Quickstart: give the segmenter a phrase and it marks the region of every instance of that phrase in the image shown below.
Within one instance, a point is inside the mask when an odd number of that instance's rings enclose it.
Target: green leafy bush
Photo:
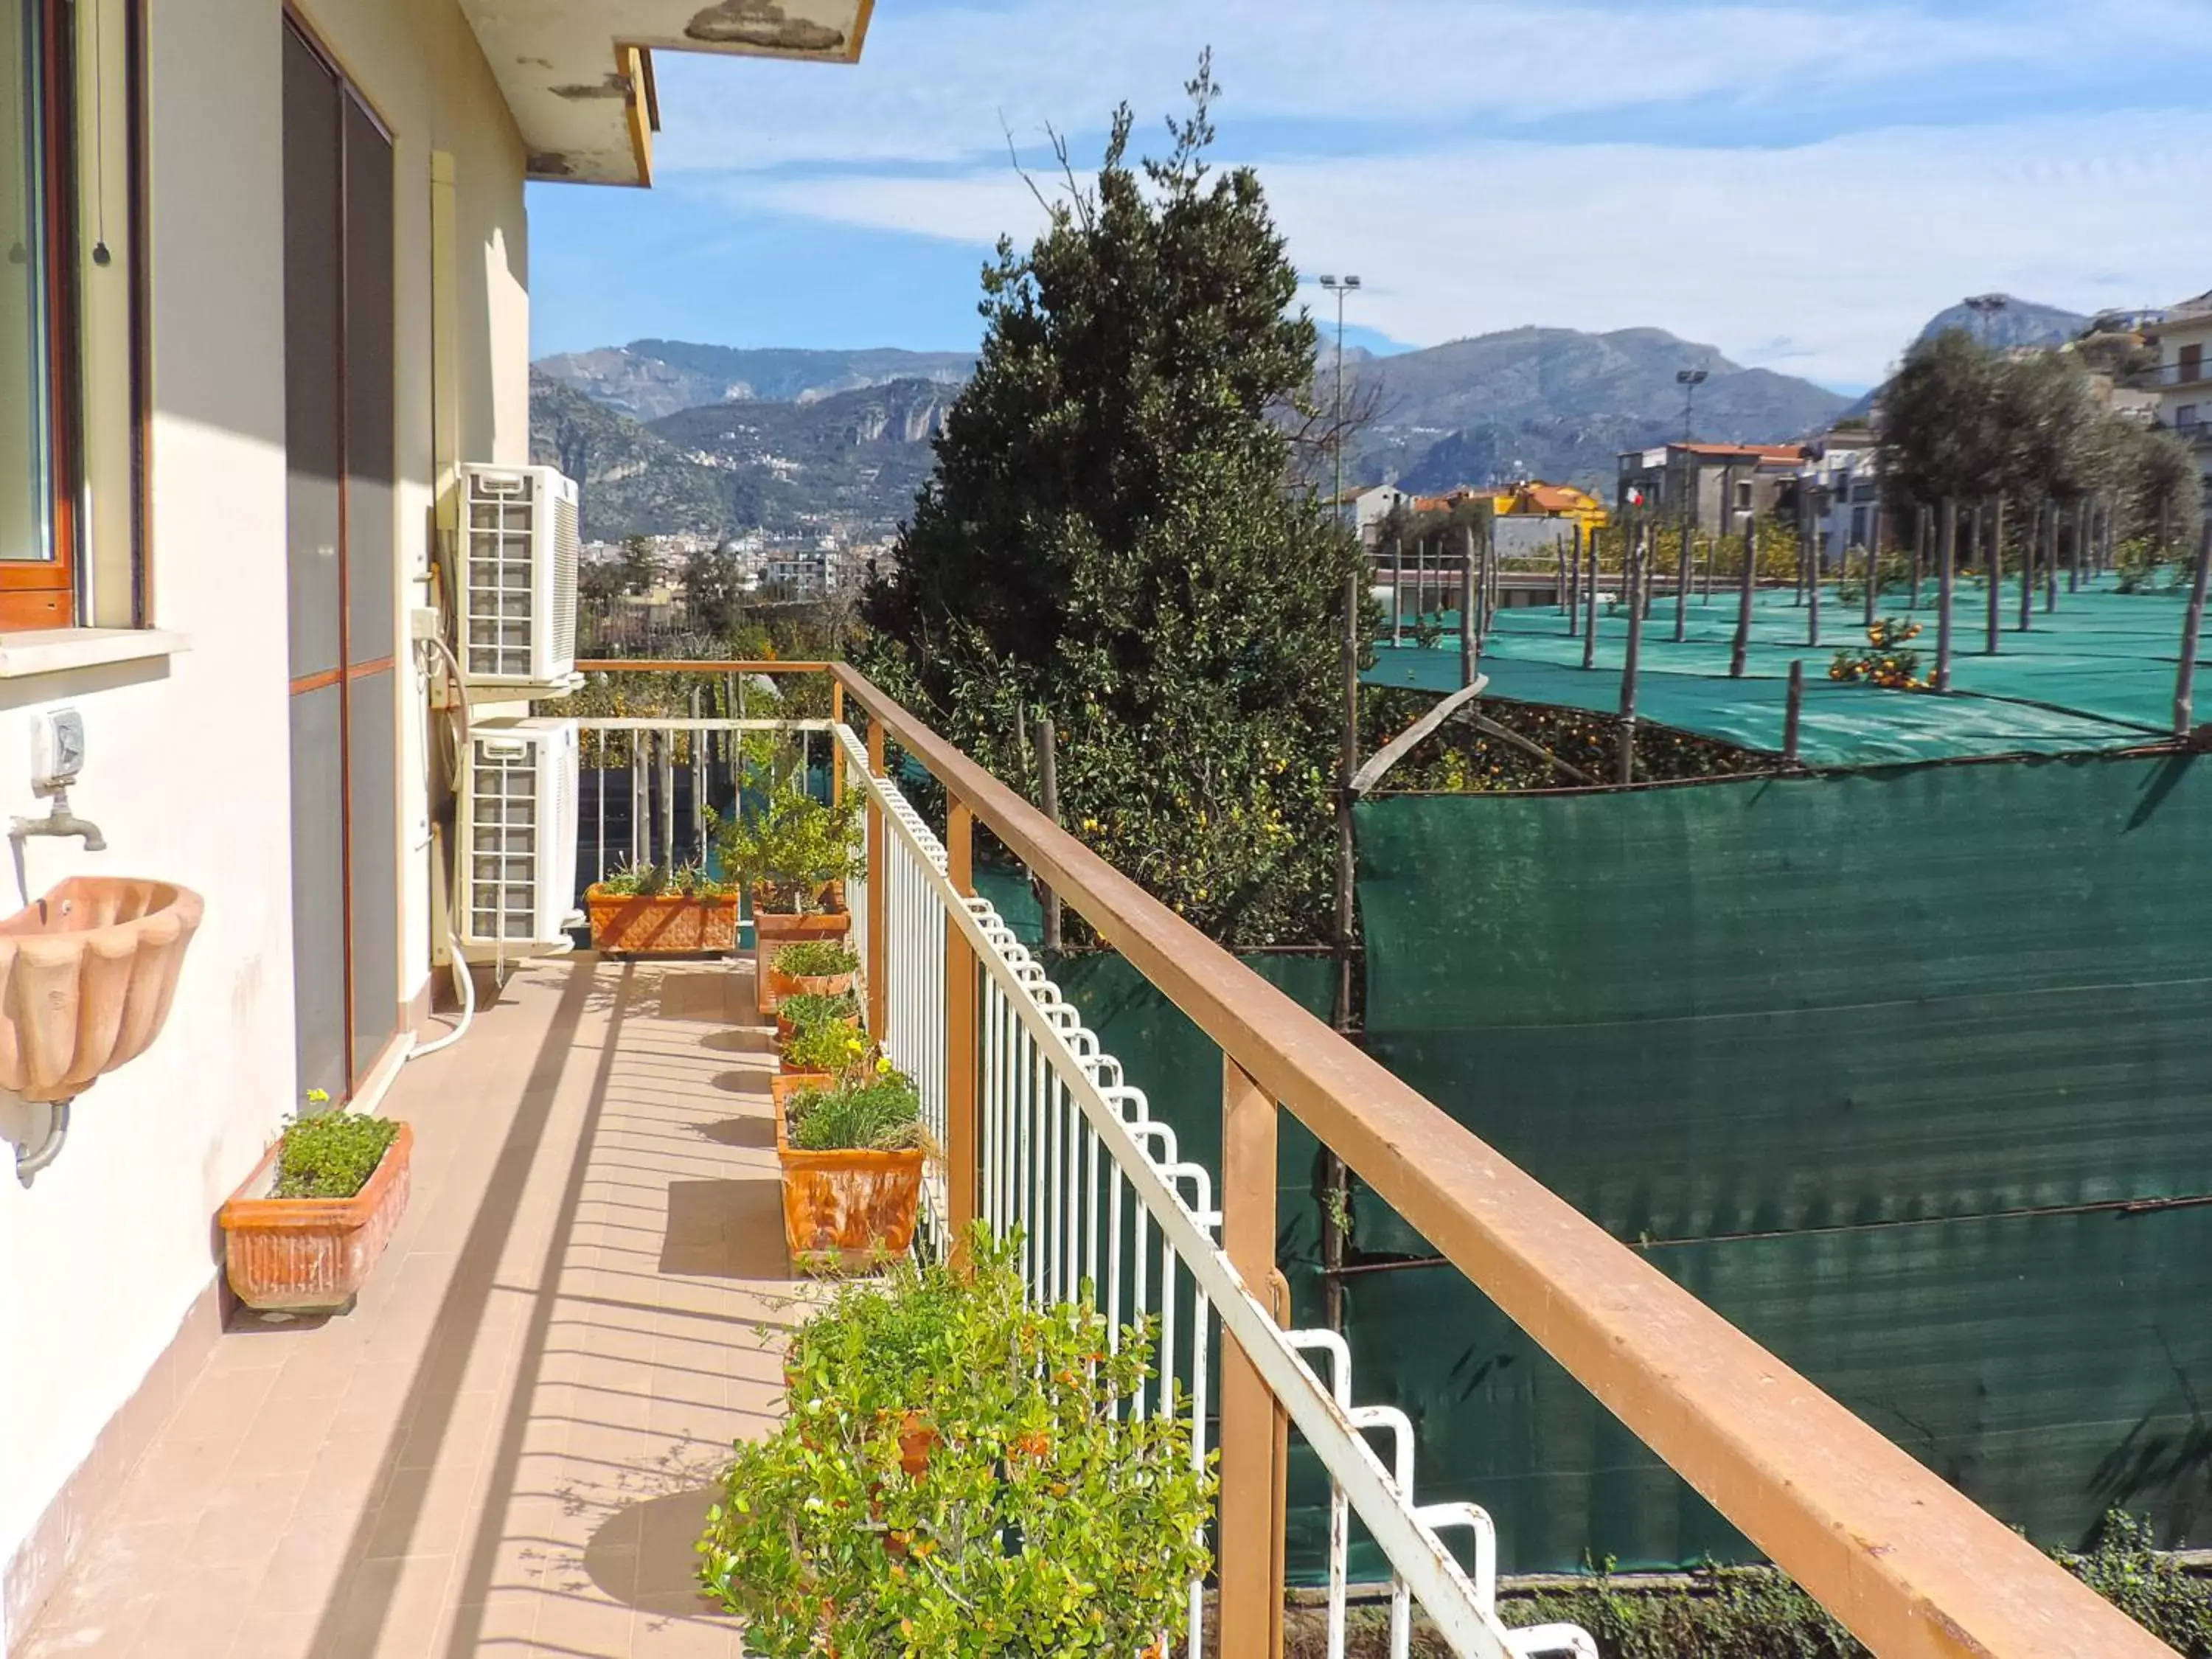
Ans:
[[[355,1196],[368,1182],[398,1133],[398,1123],[380,1117],[340,1110],[297,1117],[287,1126],[282,1135],[271,1195],[277,1198],[342,1199]]]
[[[757,813],[716,822],[714,831],[722,866],[739,885],[755,889],[772,914],[803,913],[820,909],[825,890],[831,883],[863,878],[866,870],[860,823],[862,796],[851,791],[836,805],[818,802],[794,779],[775,791]]]
[[[744,1623],[746,1650],[764,1659],[925,1655],[944,1659],[1036,1659],[1082,1653],[1133,1659],[1166,1632],[1172,1652],[1187,1629],[1189,1583],[1211,1566],[1204,1536],[1215,1480],[1209,1468],[1194,1468],[1183,1415],[1121,1421],[1116,1409],[1150,1374],[1154,1334],[1149,1322],[1110,1342],[1109,1320],[1085,1304],[1029,1307],[1012,1253],[979,1229],[971,1240],[969,1273],[901,1263],[884,1282],[853,1287],[797,1335],[788,1357],[788,1418],[767,1441],[738,1444],[724,1502],[714,1508],[700,1545],[702,1583]]]
[[[796,1095],[789,1108],[791,1143],[807,1151],[866,1150],[877,1151],[904,1150],[926,1146],[926,1133],[920,1123],[920,1099],[915,1082],[894,1069],[862,1080],[849,1081],[828,1091],[810,1091]]]
[[[797,977],[821,977],[838,975],[857,972],[860,963],[857,953],[843,941],[822,939],[800,941],[784,946],[776,955],[772,964],[777,971]]]
[[[688,862],[671,866],[651,864],[620,866],[596,885],[603,895],[618,897],[649,897],[667,896],[717,898],[727,896],[733,890],[726,884],[714,878],[696,863]]]
[[[860,1011],[857,998],[850,992],[831,994],[805,994],[782,999],[776,1012],[797,1031],[851,1020],[858,1017]]]
[[[863,1033],[841,1022],[832,1022],[799,1028],[781,1047],[781,1059],[791,1070],[805,1073],[823,1073],[841,1078],[860,1063],[866,1054],[867,1041]]]

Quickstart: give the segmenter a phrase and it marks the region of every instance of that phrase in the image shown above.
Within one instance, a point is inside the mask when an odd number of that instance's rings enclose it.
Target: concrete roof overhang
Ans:
[[[529,150],[529,175],[532,179],[635,185],[651,184],[652,137],[659,127],[651,54],[659,50],[850,64],[860,58],[873,0],[459,0]]]

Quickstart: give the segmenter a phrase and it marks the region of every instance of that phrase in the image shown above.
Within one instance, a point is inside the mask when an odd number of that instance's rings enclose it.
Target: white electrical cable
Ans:
[[[462,1000],[460,1019],[448,1033],[429,1042],[416,1045],[407,1056],[410,1062],[452,1046],[459,1042],[469,1029],[476,1009],[473,978],[462,955],[457,933],[449,927],[448,940]]]
[[[415,1047],[406,1057],[410,1062],[453,1046],[467,1032],[476,1010],[473,979],[463,953],[453,908],[459,897],[459,862],[463,854],[456,837],[455,872],[448,885],[448,941],[450,961],[462,1001],[461,1018],[444,1036]],[[454,744],[454,775],[457,784],[467,761],[467,745],[473,721],[466,681],[456,655],[443,640],[434,636],[421,642],[444,658],[450,668],[460,708],[460,719]]]

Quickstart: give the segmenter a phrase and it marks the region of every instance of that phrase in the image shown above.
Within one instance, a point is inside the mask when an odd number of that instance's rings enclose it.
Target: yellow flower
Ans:
[[[887,1055],[879,1055],[876,1064],[876,1070],[879,1075],[888,1075],[894,1070],[893,1064]]]

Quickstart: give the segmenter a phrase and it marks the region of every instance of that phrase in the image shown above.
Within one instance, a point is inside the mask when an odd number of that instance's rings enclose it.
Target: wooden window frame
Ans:
[[[0,560],[0,629],[67,628],[76,623],[82,490],[82,361],[77,311],[75,42],[72,9],[61,0],[33,0],[40,13],[39,46],[40,214],[45,301],[45,356],[39,368],[46,400],[48,524],[46,558]]]

